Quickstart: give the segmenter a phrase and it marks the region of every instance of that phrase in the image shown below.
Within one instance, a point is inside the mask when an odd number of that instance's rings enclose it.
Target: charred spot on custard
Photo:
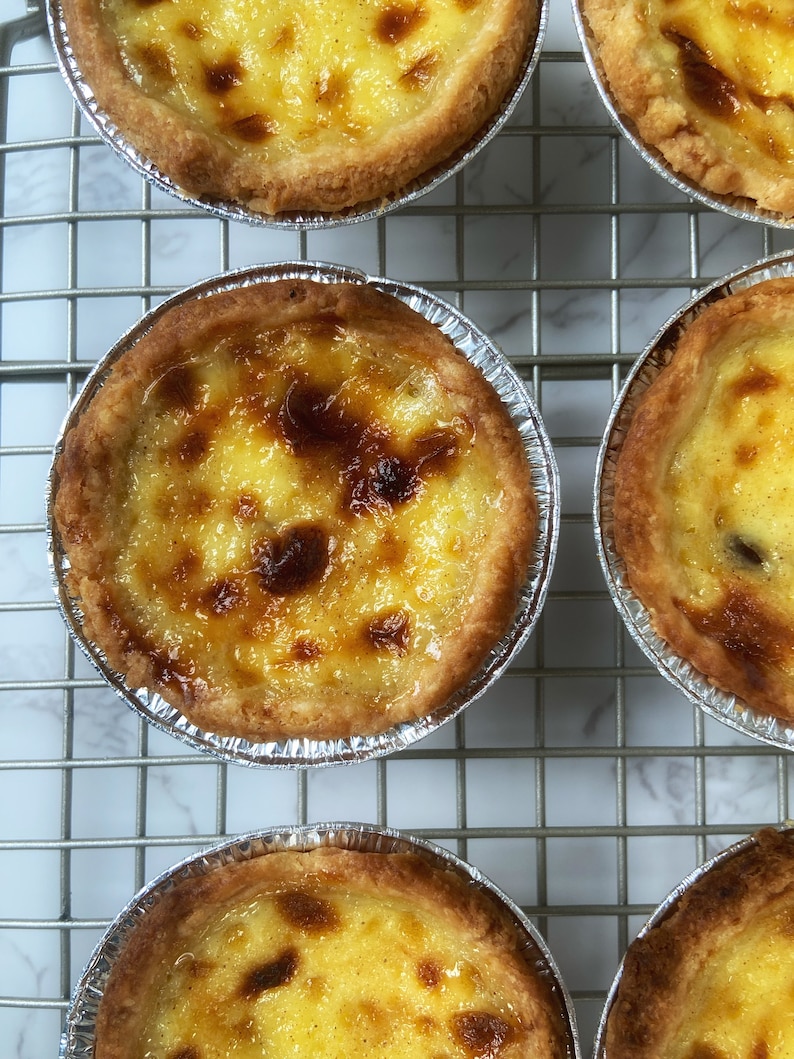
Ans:
[[[233,121],[228,127],[228,132],[235,137],[245,142],[252,143],[260,143],[276,133],[277,127],[273,120],[263,113],[253,113]]]
[[[732,393],[737,400],[741,400],[746,397],[763,394],[776,389],[779,385],[779,379],[774,373],[756,365],[752,365],[732,384]]]
[[[488,1012],[474,1011],[456,1014],[452,1019],[452,1028],[455,1039],[472,1056],[493,1059],[509,1040],[512,1034],[510,1026],[499,1016]]]
[[[399,78],[399,84],[410,90],[422,90],[427,89],[434,79],[439,60],[437,55],[431,52],[425,54],[416,60]]]
[[[192,1045],[185,1045],[187,1046],[177,1048],[167,1053],[166,1059],[201,1059],[201,1054],[198,1048]]]
[[[377,651],[385,650],[400,657],[404,656],[410,645],[411,624],[409,614],[401,608],[384,612],[371,619],[366,628],[366,637],[369,644]]]
[[[215,616],[223,616],[237,607],[242,600],[243,596],[242,588],[237,581],[227,578],[219,578],[204,592],[204,602]]]
[[[195,373],[188,365],[179,364],[170,368],[154,382],[149,391],[163,407],[172,411],[193,414],[201,408],[201,390]]]
[[[204,79],[207,90],[214,95],[223,95],[242,84],[244,79],[244,67],[239,59],[232,57],[204,67]]]
[[[310,662],[322,656],[322,649],[318,643],[307,638],[301,637],[294,641],[291,648],[291,652],[294,659],[299,662]]]
[[[198,554],[192,549],[188,549],[179,559],[172,569],[171,574],[172,581],[180,584],[184,583],[193,576],[198,573],[201,568],[201,560]]]
[[[168,53],[164,46],[155,42],[149,42],[135,48],[135,57],[142,70],[156,81],[162,82],[175,80],[175,69]]]
[[[296,593],[318,582],[326,571],[329,560],[329,540],[323,528],[310,522],[291,526],[279,535],[264,538],[254,545],[254,567],[263,588],[275,595],[284,596]]]
[[[254,1000],[265,992],[289,983],[297,972],[300,961],[298,953],[292,949],[287,949],[275,959],[256,967],[249,971],[241,983],[239,992],[245,1000]]]
[[[197,463],[205,457],[209,447],[209,438],[204,431],[196,430],[189,433],[180,441],[177,447],[177,455],[179,462],[190,465]]]
[[[333,905],[327,900],[301,890],[292,890],[276,895],[275,902],[279,912],[289,925],[301,931],[309,933],[336,929],[339,925],[339,917]]]
[[[741,109],[737,87],[730,77],[712,65],[708,55],[698,44],[672,27],[662,27],[663,36],[677,47],[684,86],[687,94],[693,102],[708,114],[726,121],[734,119]]]
[[[738,565],[747,569],[756,570],[763,568],[765,561],[763,550],[738,534],[729,534],[726,540],[726,546],[730,556]]]
[[[256,521],[260,516],[260,507],[258,499],[250,493],[240,493],[234,500],[232,506],[232,512],[233,518],[236,524],[240,525]]]
[[[348,93],[348,79],[342,71],[331,71],[325,70],[316,84],[316,103],[331,106],[337,105],[345,99]]]
[[[405,4],[392,4],[381,10],[376,21],[375,33],[378,39],[385,44],[395,44],[399,43],[409,36],[426,21],[427,16],[425,11],[421,5]]]
[[[197,41],[203,38],[205,34],[205,30],[191,21],[184,21],[180,27],[180,31],[188,40]]]
[[[741,444],[737,446],[734,454],[736,462],[739,466],[748,466],[756,460],[759,450],[757,445],[745,444]]]
[[[283,439],[297,452],[325,443],[341,443],[360,433],[360,426],[352,420],[331,394],[302,380],[295,380],[288,388],[278,413],[278,423]]]
[[[434,988],[442,981],[443,975],[443,969],[437,961],[432,959],[425,959],[418,964],[416,969],[417,977],[421,984],[430,989]]]

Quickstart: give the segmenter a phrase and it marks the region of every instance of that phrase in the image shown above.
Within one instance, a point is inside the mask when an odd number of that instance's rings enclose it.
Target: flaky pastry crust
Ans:
[[[394,941],[392,905],[413,934],[410,962],[424,982],[418,993],[437,991],[436,976],[425,969],[441,958],[428,944],[415,916],[437,923],[459,951],[470,953],[476,977],[502,1009],[495,1019],[510,1018],[509,1032],[493,1035],[489,1043],[449,1039],[450,1055],[490,1054],[496,1059],[566,1059],[567,1031],[559,994],[534,964],[534,954],[508,914],[483,891],[466,882],[452,870],[439,869],[414,853],[377,853],[323,847],[307,852],[271,852],[243,861],[232,861],[203,875],[177,879],[175,885],[161,892],[128,934],[105,985],[96,1020],[95,1059],[140,1059],[170,969],[182,959],[196,955],[208,930],[220,922],[234,923],[236,914],[275,899],[286,912],[275,934],[252,941],[250,950],[263,960],[275,953],[290,951],[295,966],[279,985],[284,990],[296,989],[312,964],[312,949],[334,933],[351,946],[345,964],[335,967],[334,984],[347,988],[349,974],[362,1011],[386,1005],[389,1019],[415,1020],[417,1012],[406,1007],[401,1011],[389,997],[373,995],[372,977],[394,956],[371,937],[364,951],[354,923],[347,922],[347,895],[363,895],[383,906],[386,939]],[[250,970],[231,942],[227,951],[221,950],[219,989],[229,988],[223,980],[241,981]],[[338,1045],[322,1044],[330,1027],[322,1025],[323,1011],[313,1005],[305,1011],[306,1025],[316,1024],[311,1054],[337,1054]],[[471,1011],[474,1024],[487,1027],[490,1011]],[[469,1011],[450,1003],[446,1016],[467,1018]],[[234,1041],[217,1041],[222,1053],[232,1055]],[[199,976],[206,981],[216,969],[203,963]],[[412,971],[395,958],[395,974],[404,975]],[[193,1042],[200,1057],[208,1043],[199,1038]],[[350,1046],[358,1040],[364,1030],[352,1029]],[[260,978],[273,990],[273,982],[260,969]],[[399,1039],[401,1027],[392,1023],[391,1034]]]
[[[659,156],[670,171],[707,193],[723,196],[738,209],[767,210],[789,219],[794,213],[794,121],[789,104],[791,29],[784,10],[774,1],[760,7],[744,0],[728,6],[693,0],[639,2],[635,0],[580,0],[585,29],[597,72],[626,127],[635,131],[641,144]]]
[[[648,611],[653,627],[674,653],[687,660],[712,683],[761,713],[789,721],[794,718],[794,671],[791,664],[794,638],[786,586],[789,569],[781,519],[788,510],[785,486],[766,469],[785,449],[788,427],[764,403],[778,393],[785,394],[790,384],[785,354],[776,370],[756,362],[752,352],[767,338],[786,348],[794,333],[794,279],[768,280],[711,303],[685,328],[676,341],[671,359],[639,399],[617,456],[613,508],[615,548],[624,561],[630,587]],[[713,449],[705,451],[684,482],[675,470],[688,436],[705,425],[713,425]],[[723,386],[723,404],[716,404],[717,380],[733,351],[749,350],[746,360],[737,359],[737,376]],[[752,488],[762,497],[753,510],[729,506]],[[745,414],[755,417],[743,432],[731,433],[731,424]],[[789,476],[781,454],[775,475]],[[699,518],[696,529],[687,529],[690,516]]]
[[[366,285],[283,280],[227,290],[172,307],[116,362],[66,437],[57,463],[53,513],[70,566],[69,583],[83,615],[83,632],[133,688],[155,690],[202,730],[257,741],[291,738],[336,739],[379,732],[438,709],[473,676],[512,622],[537,533],[538,514],[521,437],[491,385],[433,324],[401,302]],[[240,439],[251,449],[240,469]],[[357,365],[348,379],[345,356]]]
[[[411,182],[453,158],[496,113],[519,77],[525,56],[537,37],[540,11],[534,0],[477,0],[459,3],[460,20],[482,5],[483,15],[461,51],[440,57],[426,49],[403,74],[428,96],[423,108],[400,117],[402,84],[371,84],[371,97],[393,93],[392,118],[374,132],[343,116],[342,106],[355,78],[367,83],[366,51],[357,52],[354,69],[340,73],[323,69],[317,72],[316,100],[307,104],[306,122],[286,148],[270,149],[281,130],[265,117],[267,101],[254,111],[241,110],[235,124],[226,117],[234,107],[234,88],[242,79],[240,58],[222,71],[213,90],[219,98],[206,106],[176,103],[157,88],[172,57],[157,53],[155,74],[146,84],[129,70],[136,64],[111,28],[104,0],[61,0],[70,50],[100,109],[125,140],[185,193],[202,200],[240,203],[254,213],[272,216],[287,212],[335,213],[358,206],[383,203],[403,193]],[[373,19],[380,9],[392,20],[394,44],[399,46],[415,8],[417,24],[433,16],[433,0],[421,4],[389,3],[371,9]],[[297,74],[282,64],[291,52],[280,45],[280,35],[274,44],[258,46],[273,64],[271,80],[289,85]],[[199,27],[201,34],[223,42],[225,18],[219,17],[218,23]],[[186,75],[185,98],[212,99]],[[215,46],[215,54],[234,53],[236,27],[230,26],[225,50]],[[301,8],[287,5],[290,17],[300,24]],[[328,24],[329,41],[341,31]],[[351,25],[362,9],[350,8]],[[313,127],[322,127],[323,136],[316,136]],[[206,7],[196,9],[206,18]],[[206,117],[216,108],[218,117]]]
[[[794,908],[794,839],[791,831],[778,832],[770,828],[759,831],[745,849],[715,865],[684,890],[667,915],[628,947],[618,985],[608,1016],[600,1054],[606,1059],[658,1059],[681,1054],[677,1043],[682,1025],[691,1015],[692,997],[706,968],[723,958],[759,918],[771,923],[776,915],[789,922]],[[758,991],[753,999],[762,1007],[766,997]],[[692,1056],[714,1054],[706,1048]],[[767,1054],[759,1041],[757,1054]],[[736,1014],[725,1011],[726,1022]]]

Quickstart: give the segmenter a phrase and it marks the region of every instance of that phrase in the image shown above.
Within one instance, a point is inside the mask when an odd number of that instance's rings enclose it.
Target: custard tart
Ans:
[[[625,565],[629,587],[648,611],[653,628],[675,654],[691,663],[710,682],[759,713],[791,722],[794,718],[794,559],[790,548],[794,525],[794,277],[770,278],[712,301],[685,324],[670,342],[669,361],[638,399],[616,459],[613,508],[615,549]]]
[[[791,218],[794,214],[794,115],[791,104],[794,81],[793,33],[788,0],[667,0],[580,0],[584,38],[593,60],[594,71],[624,124],[635,130],[642,145],[658,155],[667,169],[709,194],[724,196],[726,202]]]
[[[122,140],[192,198],[240,204],[253,213],[270,216],[295,211],[320,211],[331,215],[363,203],[384,203],[467,145],[518,87],[541,28],[538,0],[385,0],[364,4],[351,0],[276,0],[268,5],[240,0],[59,0],[66,48],[78,71],[79,99],[88,94]]]
[[[164,306],[131,345],[99,371],[91,397],[70,422],[54,464],[52,518],[68,564],[67,581],[80,612],[83,633],[130,688],[154,691],[203,731],[260,742],[297,738],[332,740],[378,733],[436,710],[469,681],[514,620],[538,531],[538,506],[522,437],[493,386],[434,323],[396,297],[366,283],[281,278],[224,288]]]
[[[410,852],[369,852],[324,846],[308,851],[279,851],[225,864],[205,874],[194,874],[156,892],[113,956],[96,1013],[93,1059],[143,1059],[147,1056],[187,1059],[247,1059],[301,1057],[347,1058],[354,1055],[512,1059],[565,1059],[569,1054],[560,997],[524,935],[502,905],[455,873]]]
[[[791,833],[765,829],[717,858],[684,884],[628,949],[608,1007],[597,1059],[786,1059],[794,1052],[794,1027],[790,1000],[794,983],[794,841]]]

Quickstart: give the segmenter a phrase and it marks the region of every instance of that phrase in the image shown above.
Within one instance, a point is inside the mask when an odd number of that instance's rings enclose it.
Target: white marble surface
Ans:
[[[17,46],[12,57],[2,238],[2,362],[37,365],[0,377],[0,929],[0,1052],[15,1059],[54,1057],[69,991],[104,925],[144,881],[217,835],[298,822],[352,819],[419,832],[465,856],[539,918],[579,1010],[583,1051],[587,1055],[603,997],[625,944],[654,905],[696,862],[747,830],[788,816],[789,758],[704,718],[648,667],[620,628],[603,587],[589,524],[595,445],[607,418],[616,379],[610,356],[633,357],[698,283],[790,245],[793,237],[705,210],[689,211],[683,198],[613,136],[582,62],[567,3],[553,0],[543,59],[512,124],[464,172],[403,214],[334,231],[299,233],[230,225],[225,243],[221,224],[152,191],[151,204],[169,212],[147,223],[102,214],[140,207],[146,195],[138,177],[100,144],[68,148],[76,126],[72,104],[43,36]],[[556,449],[562,481],[563,523],[551,597],[517,671],[507,675],[455,725],[444,728],[411,752],[376,763],[304,773],[219,766],[139,722],[72,649],[52,600],[47,566],[43,496],[50,449],[72,394],[62,375],[42,372],[41,363],[96,359],[139,316],[147,301],[123,290],[147,279],[159,290],[180,287],[228,267],[296,257],[332,261],[434,287],[453,299],[519,363],[535,348],[548,363],[530,377]],[[618,167],[620,215],[609,212],[612,163]],[[0,19],[25,13],[21,0],[3,0]]]

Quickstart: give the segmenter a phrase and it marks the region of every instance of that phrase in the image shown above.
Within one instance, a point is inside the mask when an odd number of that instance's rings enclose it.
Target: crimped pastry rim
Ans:
[[[475,134],[447,159],[410,181],[404,190],[389,197],[361,203],[336,212],[310,211],[294,211],[270,215],[259,213],[231,200],[206,201],[183,190],[149,158],[130,143],[108,115],[99,106],[72,52],[60,0],[46,0],[45,11],[48,30],[59,71],[82,114],[102,140],[140,176],[160,191],[186,205],[191,205],[221,219],[238,221],[254,226],[291,230],[336,228],[385,216],[412,203],[435,189],[466,166],[497,134],[512,115],[531,81],[540,58],[548,24],[550,0],[538,0],[534,33],[530,32],[522,62],[500,105]]]
[[[253,766],[306,767],[358,762],[384,756],[409,746],[458,715],[494,683],[528,639],[544,604],[555,558],[559,527],[559,480],[555,456],[538,409],[519,376],[492,340],[454,306],[415,285],[369,276],[353,268],[319,262],[288,262],[230,271],[181,290],[137,321],[97,363],[64,419],[54,447],[46,491],[48,566],[56,603],[69,632],[78,647],[123,702],[158,729],[220,759]],[[273,280],[298,278],[323,282],[349,282],[367,284],[402,301],[436,325],[481,372],[498,393],[520,435],[530,467],[532,487],[536,497],[538,526],[527,575],[521,590],[513,622],[469,683],[431,714],[402,722],[379,734],[332,739],[293,738],[260,742],[203,731],[157,694],[127,686],[124,676],[109,666],[102,652],[84,636],[79,610],[65,582],[68,565],[55,522],[53,510],[57,484],[56,467],[67,432],[88,403],[110,366],[138,340],[156,318],[176,305],[216,291]]]
[[[522,939],[522,949],[537,974],[546,981],[557,1001],[567,1043],[567,1059],[580,1059],[579,1035],[574,1004],[549,945],[526,913],[480,870],[434,842],[390,828],[360,822],[337,821],[250,831],[221,841],[186,857],[162,872],[142,887],[119,912],[107,928],[88,959],[73,989],[59,1048],[59,1059],[92,1059],[95,1021],[105,982],[117,955],[136,923],[158,899],[158,895],[178,884],[179,880],[217,870],[229,862],[246,860],[280,851],[308,851],[325,846],[371,853],[413,853],[436,869],[452,871],[458,880],[482,892],[510,920]]]
[[[624,562],[615,548],[612,509],[615,468],[622,441],[637,400],[670,358],[672,347],[680,331],[710,304],[738,290],[747,288],[769,279],[794,276],[794,253],[789,251],[765,258],[729,274],[705,287],[673,314],[657,332],[630,370],[611,410],[596,458],[593,506],[593,523],[598,557],[611,598],[633,640],[666,679],[703,712],[739,732],[781,749],[794,749],[794,726],[755,709],[736,696],[717,688],[690,662],[671,650],[669,646],[653,629],[648,611],[629,586]]]

